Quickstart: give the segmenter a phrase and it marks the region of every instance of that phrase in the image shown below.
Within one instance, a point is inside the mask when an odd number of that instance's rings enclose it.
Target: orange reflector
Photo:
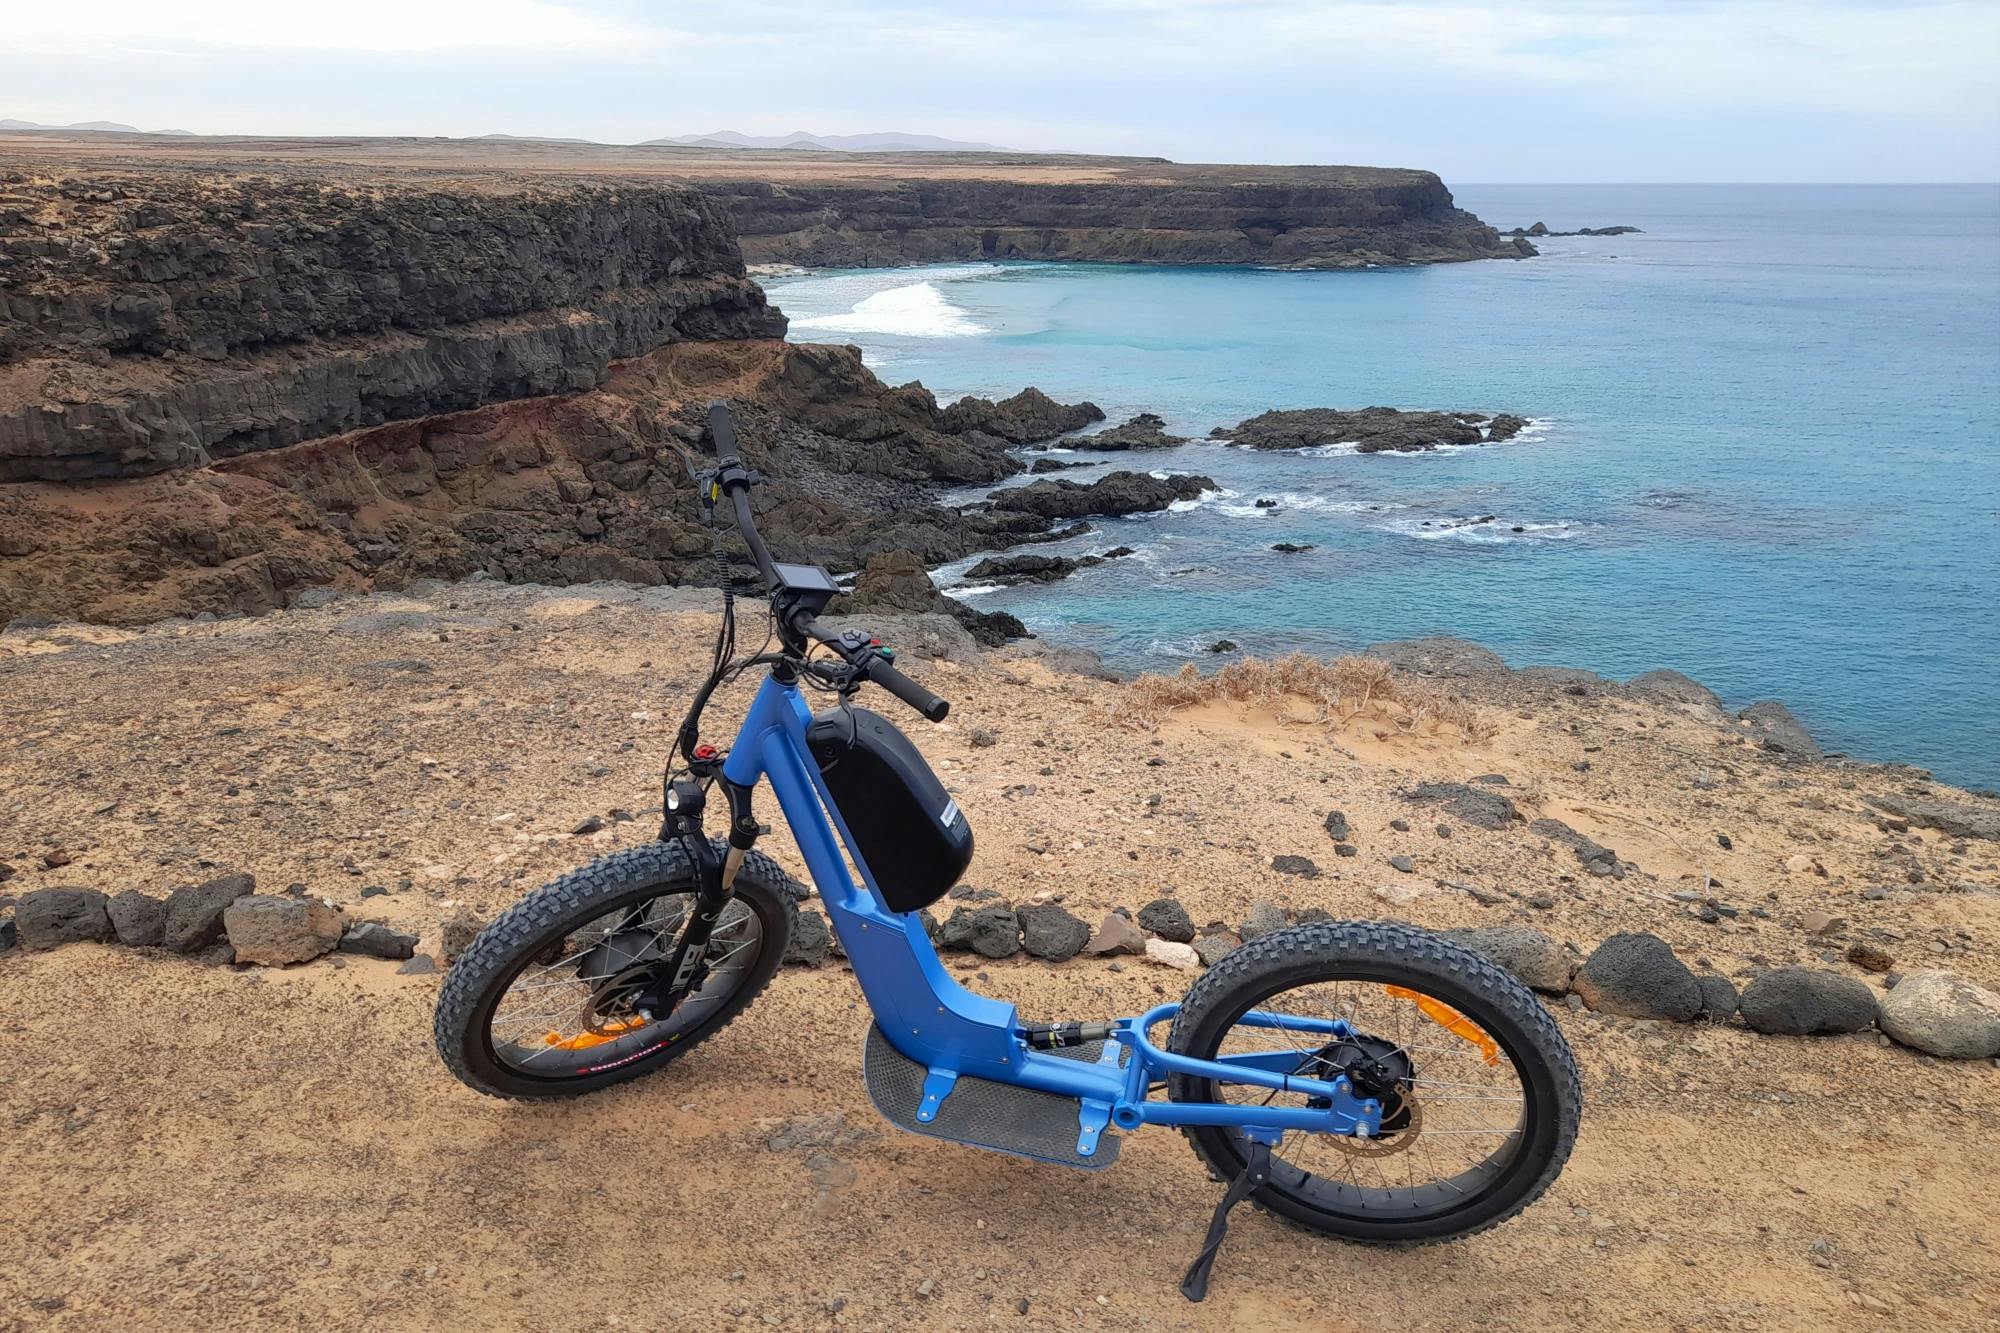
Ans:
[[[569,1038],[564,1038],[552,1031],[545,1034],[545,1045],[567,1050],[583,1050],[613,1041],[625,1034],[645,1026],[646,1020],[635,1017],[628,1020],[615,1020],[594,1031],[585,1032]]]
[[[1465,1041],[1479,1048],[1484,1063],[1490,1066],[1498,1066],[1498,1045],[1477,1025],[1454,1009],[1433,998],[1410,989],[1394,985],[1384,985],[1385,992],[1392,997],[1412,1000],[1426,1017]]]

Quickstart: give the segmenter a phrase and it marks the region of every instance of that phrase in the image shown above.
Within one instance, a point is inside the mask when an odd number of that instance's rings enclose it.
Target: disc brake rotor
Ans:
[[[1405,1151],[1414,1144],[1421,1131],[1423,1120],[1422,1106],[1414,1094],[1404,1091],[1401,1106],[1407,1113],[1407,1119],[1401,1128],[1392,1133],[1371,1138],[1362,1138],[1349,1135],[1326,1135],[1323,1140],[1343,1154],[1358,1157],[1388,1157]]]

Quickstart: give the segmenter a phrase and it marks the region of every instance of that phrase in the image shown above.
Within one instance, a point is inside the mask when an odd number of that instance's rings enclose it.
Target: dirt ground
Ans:
[[[868,1015],[844,968],[788,969],[731,1028],[661,1074],[575,1103],[527,1107],[478,1098],[448,1077],[429,1041],[437,979],[346,956],[286,969],[238,969],[102,945],[0,954],[0,1328],[581,1327],[1733,1328],[2000,1327],[1999,1074],[1992,1062],[1934,1061],[1868,1034],[1804,1040],[1604,1017],[1551,1002],[1584,1070],[1586,1108],[1575,1157],[1551,1193],[1514,1222],[1462,1243],[1399,1253],[1345,1247],[1241,1214],[1201,1307],[1175,1292],[1219,1193],[1175,1132],[1141,1131],[1108,1172],[1083,1174],[897,1133],[872,1112],[858,1074]],[[1411,738],[1366,717],[1334,733],[1214,705],[1147,730],[1119,726],[1121,686],[1047,669],[1020,653],[912,668],[955,705],[948,724],[908,723],[979,832],[971,881],[1016,900],[1051,891],[1085,919],[1172,891],[1199,921],[1239,919],[1251,899],[1438,927],[1524,921],[1587,950],[1614,930],[1647,929],[1739,981],[1760,967],[1837,959],[1845,941],[1877,941],[1906,965],[2000,982],[2000,887],[1994,845],[1884,829],[1860,798],[1911,784],[1907,771],[1777,763],[1709,719],[1604,694],[1508,679],[1486,689],[1492,739]],[[124,631],[59,628],[0,636],[0,858],[17,870],[0,895],[57,884],[157,892],[240,869],[272,893],[292,882],[425,937],[462,906],[489,916],[557,872],[652,833],[659,763],[713,632],[697,593],[467,586],[248,620]],[[971,984],[1039,1019],[1134,1013],[1184,989],[1187,975],[1141,963],[992,961],[949,955]],[[1622,881],[1585,875],[1571,854],[1524,829],[1453,828],[1400,796],[1417,780],[1501,773],[1526,814],[1560,817],[1641,867]],[[1742,917],[1703,923],[1671,894],[1713,881]],[[1334,807],[1348,814],[1360,855],[1336,860],[1320,821]],[[1831,938],[1807,937],[1800,918],[1819,907],[1847,920]],[[1279,854],[1313,857],[1319,879],[1273,876]],[[580,838],[569,829],[618,808],[639,816]],[[746,689],[711,714],[723,740]],[[1391,908],[1378,890],[1390,883],[1421,892]]]

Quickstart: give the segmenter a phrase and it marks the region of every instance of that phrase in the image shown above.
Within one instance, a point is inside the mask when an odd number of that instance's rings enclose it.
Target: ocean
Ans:
[[[1539,259],[1331,273],[1093,265],[987,264],[811,273],[765,283],[799,340],[854,342],[888,382],[920,380],[943,400],[1036,385],[1061,400],[1091,399],[1115,422],[1148,409],[1197,442],[1171,451],[1066,457],[1103,463],[1063,475],[1084,480],[1119,467],[1209,474],[1219,491],[1163,514],[1097,522],[1093,536],[1040,551],[1138,550],[1050,587],[967,587],[962,564],[938,571],[939,585],[1132,670],[1218,662],[1206,645],[1227,637],[1249,652],[1338,652],[1381,640],[1445,633],[1482,642],[1512,663],[1575,666],[1622,678],[1663,665],[1687,672],[1735,706],[1782,699],[1830,751],[1923,764],[1950,782],[2000,788],[2000,186],[1456,186],[1458,202],[1498,227],[1638,225],[1643,235],[1544,240]],[[1209,431],[1269,408],[1373,405],[1517,412],[1535,424],[1515,442],[1414,455],[1250,452],[1198,441]]]

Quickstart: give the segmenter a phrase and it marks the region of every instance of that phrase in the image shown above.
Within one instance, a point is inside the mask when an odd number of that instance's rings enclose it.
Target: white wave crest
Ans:
[[[1564,520],[1545,523],[1517,523],[1491,516],[1459,519],[1401,519],[1382,525],[1382,530],[1423,541],[1452,541],[1481,545],[1516,544],[1536,544],[1574,539],[1593,526]]]
[[[988,330],[971,319],[964,310],[951,302],[932,282],[924,281],[879,292],[862,299],[848,312],[792,320],[792,327],[917,337],[952,337],[977,336]]]
[[[979,596],[1001,590],[1006,585],[996,584],[980,584],[948,587],[941,590],[956,598],[965,598]]]
[[[1406,509],[1411,506],[1400,502],[1341,499],[1308,493],[1283,492],[1258,498],[1278,501],[1274,507],[1261,507],[1255,503],[1224,503],[1217,506],[1218,512],[1237,517],[1264,517],[1284,513],[1312,512],[1319,513],[1352,514],[1386,512]]]

